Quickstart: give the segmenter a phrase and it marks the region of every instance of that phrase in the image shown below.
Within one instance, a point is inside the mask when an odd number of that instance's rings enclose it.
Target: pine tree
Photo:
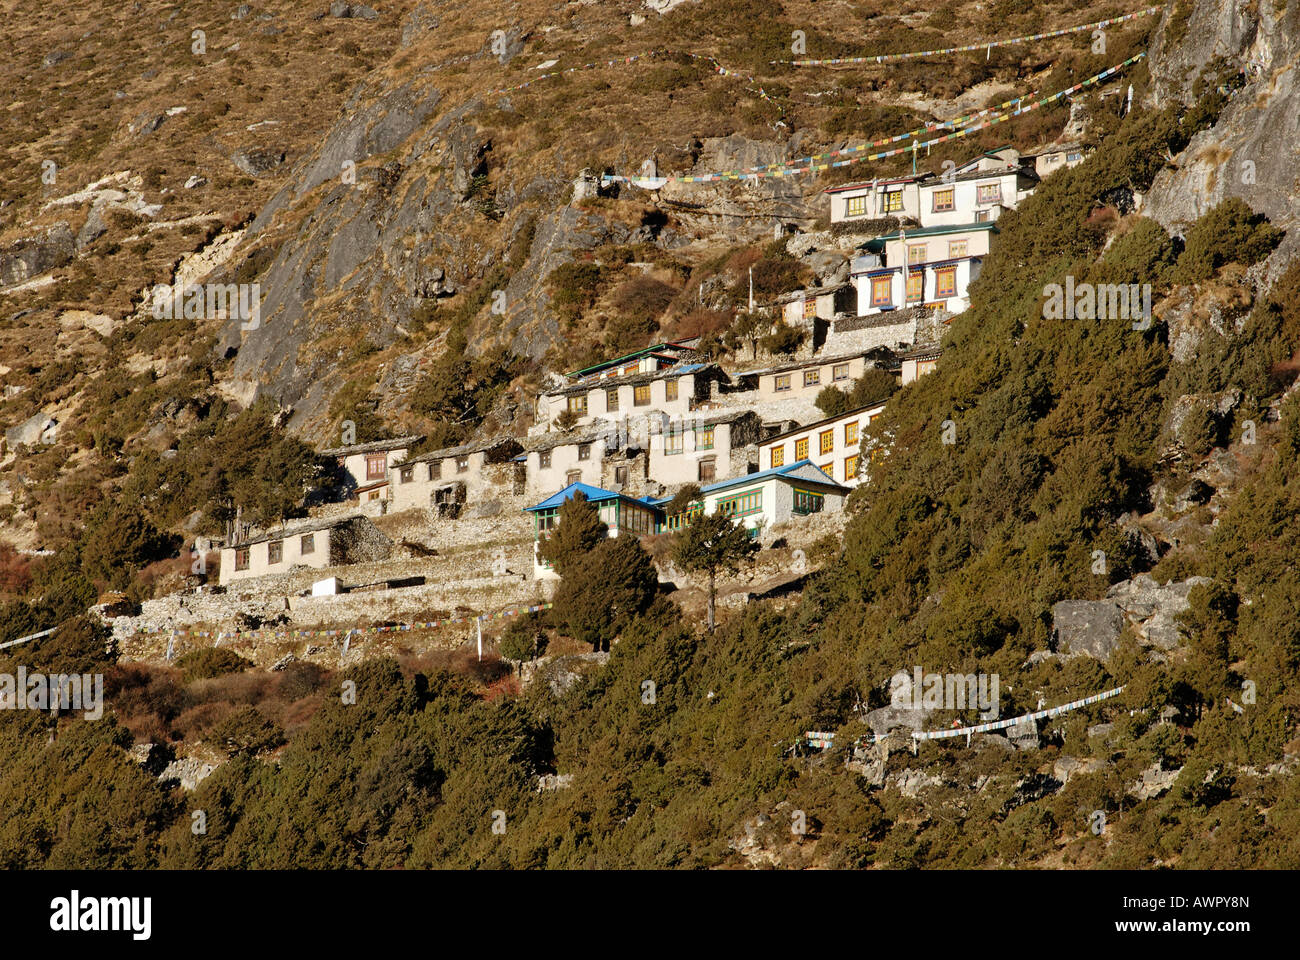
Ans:
[[[553,608],[555,619],[574,638],[592,645],[594,651],[608,650],[610,643],[630,621],[649,607],[657,591],[658,577],[653,563],[639,541],[631,534],[606,539],[593,548],[570,558],[555,595]]]
[[[589,551],[608,538],[608,528],[596,509],[579,490],[561,506],[558,513],[558,524],[549,537],[540,541],[539,553],[562,577],[570,560]]]
[[[706,573],[708,578],[707,626],[711,634],[716,627],[716,577],[719,572],[734,573],[759,550],[758,544],[750,538],[746,529],[721,513],[698,515],[692,523],[677,535],[673,548],[673,559],[689,572]]]

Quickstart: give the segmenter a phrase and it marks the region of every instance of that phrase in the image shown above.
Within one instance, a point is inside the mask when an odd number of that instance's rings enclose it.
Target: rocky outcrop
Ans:
[[[372,8],[363,4],[346,2],[346,0],[336,0],[330,5],[329,14],[332,18],[374,20],[378,18],[378,13]]]
[[[170,785],[174,786],[178,785],[187,792],[192,792],[216,769],[213,765],[205,763],[191,757],[185,757],[173,761],[166,766],[158,776],[159,782],[165,786]]]
[[[1188,597],[1194,586],[1211,582],[1205,577],[1192,577],[1180,582],[1171,582],[1162,586],[1146,573],[1115,585],[1108,591],[1107,598],[1117,604],[1133,627],[1140,643],[1166,650],[1174,649],[1182,642],[1183,636],[1176,618],[1190,607]]]
[[[231,154],[231,162],[239,169],[250,176],[259,178],[267,176],[285,161],[285,153],[281,150],[262,147],[253,147],[237,150]]]
[[[1150,767],[1143,770],[1139,779],[1127,786],[1127,792],[1139,800],[1147,800],[1157,797],[1166,792],[1171,788],[1181,772],[1181,768],[1172,770],[1164,770],[1160,762],[1156,761]]]
[[[1195,585],[1210,582],[1206,577],[1192,577],[1187,580],[1160,585],[1147,573],[1111,586],[1105,599],[1093,601],[1060,601],[1052,607],[1054,635],[1057,649],[1064,654],[1087,655],[1103,661],[1108,659],[1118,642],[1125,624],[1131,626],[1139,643],[1163,650],[1175,649],[1183,641],[1177,617],[1189,608],[1189,593]]]
[[[1104,769],[1107,763],[1103,760],[1096,758],[1081,758],[1065,756],[1060,758],[1054,762],[1052,775],[1063,786],[1076,776],[1084,776]]]
[[[72,259],[75,253],[75,238],[67,222],[60,222],[47,227],[40,233],[18,239],[6,251],[0,252],[0,286],[6,286],[20,283],[64,265]]]
[[[1084,654],[1103,661],[1107,660],[1117,644],[1123,628],[1123,616],[1118,605],[1108,600],[1088,601],[1073,600],[1057,602],[1052,609],[1053,625],[1057,648],[1064,654]]]
[[[30,446],[53,443],[57,437],[59,423],[57,419],[45,413],[39,413],[5,431],[5,439],[9,447],[19,444]]]
[[[1228,0],[1201,0],[1170,6],[1151,46],[1149,60],[1153,81],[1148,104],[1159,108],[1171,102],[1194,103],[1196,79],[1218,57],[1243,82],[1212,127],[1198,134],[1176,159],[1175,165],[1159,174],[1146,197],[1143,212],[1179,235],[1208,208],[1228,197],[1239,197],[1268,216],[1274,224],[1288,229],[1288,236],[1267,263],[1266,276],[1273,280],[1300,247],[1300,197],[1294,177],[1300,133],[1296,119],[1300,114],[1300,72],[1294,67],[1300,51],[1300,9],[1293,4],[1241,4]]]

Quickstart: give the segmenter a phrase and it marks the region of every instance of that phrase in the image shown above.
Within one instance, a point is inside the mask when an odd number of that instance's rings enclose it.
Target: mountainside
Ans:
[[[1087,33],[875,66],[793,68],[790,57],[871,57],[1036,33],[1133,11],[1108,4],[783,2],[449,4],[415,0],[378,7],[141,3],[112,13],[123,47],[79,13],[0,27],[26,51],[13,65],[7,201],[0,206],[0,417],[9,431],[0,477],[2,639],[64,625],[22,649],[23,663],[107,673],[111,722],[64,724],[54,744],[31,711],[6,718],[0,793],[16,813],[0,830],[0,864],[216,867],[1293,867],[1300,864],[1299,513],[1300,375],[1296,71],[1300,2],[1185,0],[1107,31],[1102,50]],[[128,662],[85,609],[109,588],[136,602],[192,584],[185,540],[245,521],[269,528],[325,495],[312,447],[419,432],[431,447],[530,431],[536,393],[561,372],[670,338],[697,337],[703,356],[758,362],[743,321],[752,276],[760,301],[842,275],[844,229],[828,217],[826,187],[958,162],[1007,142],[1028,151],[1065,139],[1095,148],[1003,214],[965,311],[951,318],[936,371],[894,392],[861,441],[867,480],[849,497],[847,525],[798,550],[772,544],[759,561],[798,573],[771,592],[723,570],[729,594],[717,632],[703,629],[700,591],[655,592],[677,541],[597,536],[561,555],[555,607],[484,631],[496,657],[400,639],[321,665],[323,647],[296,640],[271,670],[258,670],[228,647]],[[657,179],[751,170],[897,135],[1029,93],[1059,92],[1146,51],[1116,79],[931,149],[817,172],[693,183]],[[987,720],[978,707],[906,700],[913,671],[1000,679],[1000,720],[1070,703],[1070,711],[971,737],[912,739]],[[154,286],[178,281],[259,285],[259,316],[154,317]],[[1050,289],[1148,288],[1152,322],[1050,310]],[[103,787],[71,813],[78,774]],[[195,30],[207,31],[199,66],[186,57]],[[31,783],[60,784],[33,801]]]
[[[1239,197],[1289,233],[1270,265],[1268,281],[1276,280],[1284,264],[1294,257],[1300,238],[1295,230],[1300,202],[1292,159],[1300,130],[1300,93],[1295,66],[1300,39],[1291,5],[1264,3],[1246,6],[1229,3],[1178,3],[1151,42],[1152,83],[1146,101],[1157,109],[1174,102],[1190,106],[1208,91],[1196,84],[1207,66],[1229,77],[1235,92],[1212,126],[1196,135],[1172,165],[1156,178],[1144,211],[1174,233],[1181,233],[1213,205],[1229,197]]]

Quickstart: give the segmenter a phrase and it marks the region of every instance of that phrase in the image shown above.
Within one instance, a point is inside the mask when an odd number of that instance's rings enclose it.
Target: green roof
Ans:
[[[609,367],[634,358],[638,358],[667,348],[686,349],[676,342],[662,342],[622,356],[600,362],[578,370],[567,373],[567,377],[579,377],[590,372]]]

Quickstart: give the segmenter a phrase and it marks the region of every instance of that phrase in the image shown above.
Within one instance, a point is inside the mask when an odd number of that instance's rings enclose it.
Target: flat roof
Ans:
[[[925,237],[960,232],[997,231],[996,221],[986,221],[946,226],[937,226],[904,230],[900,233],[899,231],[877,238],[886,241],[900,239],[900,234],[905,239],[911,237]]]
[[[759,442],[760,447],[765,446],[773,442],[781,441],[805,431],[818,429],[829,424],[852,418],[869,411],[879,411],[884,409],[887,401],[882,401],[877,403],[868,405],[851,410],[834,417],[830,417],[791,429]]]
[[[542,452],[562,446],[596,442],[600,439],[618,433],[614,428],[607,429],[593,429],[572,433],[549,431],[537,438],[527,446],[525,453]]]
[[[278,540],[329,529],[361,520],[370,521],[364,514],[348,514],[342,516],[303,521],[305,522],[292,526],[286,526],[279,530],[265,533],[233,544],[227,545],[221,549],[238,549],[255,544],[274,540]]]
[[[491,449],[500,445],[512,443],[518,444],[518,439],[511,437],[499,437],[427,452],[410,458],[396,466],[462,456]]]
[[[1009,164],[1003,168],[981,170],[977,169],[953,174],[947,180],[939,179],[923,184],[923,188],[928,189],[932,187],[941,188],[956,182],[964,182],[972,180],[1000,178],[1011,175],[1024,176],[1034,179],[1038,179],[1037,175],[1028,167],[1016,164]]]
[[[1049,154],[1064,152],[1079,151],[1091,148],[1079,141],[1070,141],[1064,143],[1050,144],[1041,148],[1033,153],[1021,154],[1022,159],[1034,159]]]
[[[424,439],[424,435],[411,435],[392,439],[373,441],[322,450],[320,455],[339,456],[344,456],[375,452],[385,451],[412,446]]]
[[[898,355],[898,360],[920,360],[937,359],[942,353],[942,347],[935,345],[916,348],[910,351]]]
[[[849,333],[864,329],[894,325],[929,315],[932,311],[928,307],[914,305],[873,314],[847,316],[832,323],[831,334]]]
[[[857,182],[831,187],[824,190],[826,194],[905,183],[920,181],[933,177],[933,173],[927,171],[922,173],[900,177]]]
[[[754,410],[747,408],[736,408],[734,409],[722,410],[703,417],[695,417],[688,415],[678,419],[681,420],[689,420],[697,425],[706,426],[734,422],[749,416],[759,417]]]
[[[801,299],[811,298],[839,292],[844,289],[852,286],[851,281],[845,281],[827,286],[808,289],[790,291],[779,296],[774,302],[779,303],[792,302]]]
[[[812,366],[819,366],[848,361],[867,356],[871,351],[861,350],[844,354],[824,357],[817,357],[764,368],[735,371],[735,377],[760,376],[775,373],[780,373]]]

